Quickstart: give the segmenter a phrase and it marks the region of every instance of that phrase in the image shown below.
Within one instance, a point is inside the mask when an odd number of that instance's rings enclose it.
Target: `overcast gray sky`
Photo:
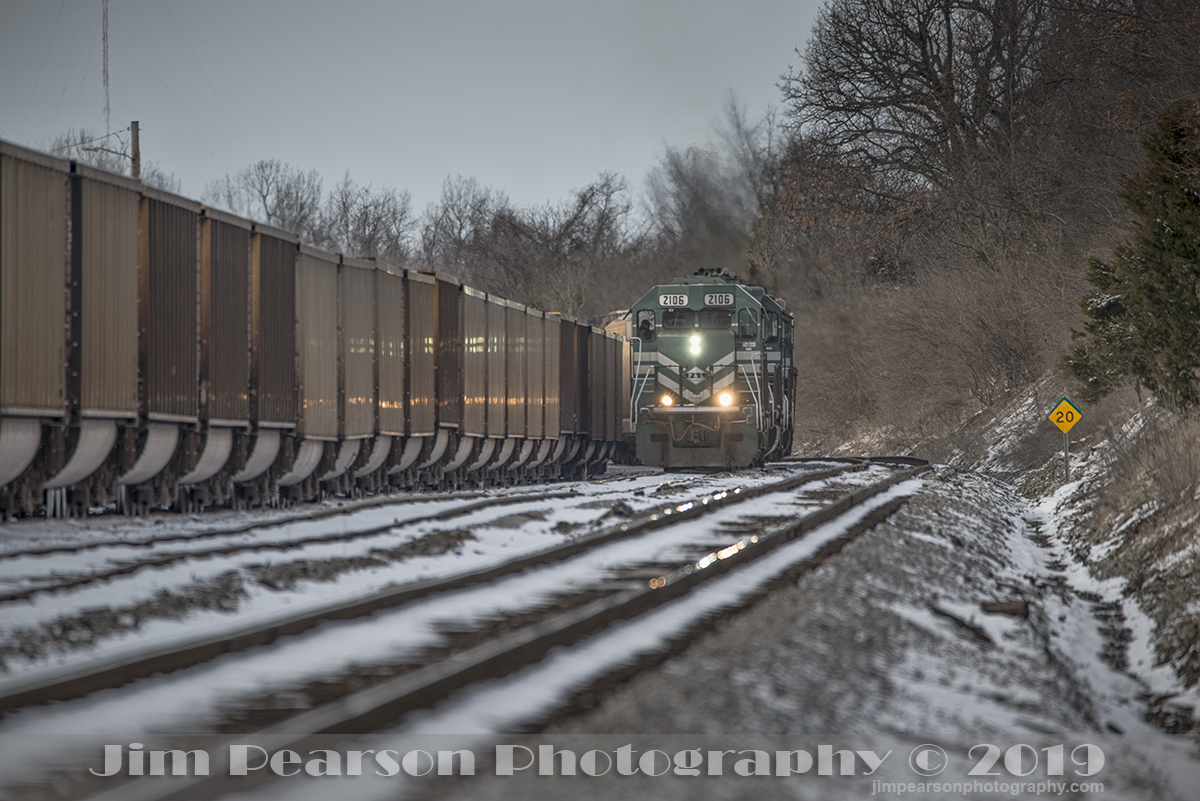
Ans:
[[[436,199],[446,175],[474,176],[522,204],[559,200],[603,171],[621,172],[637,192],[666,145],[683,146],[707,140],[731,91],[755,119],[770,105],[779,105],[778,82],[806,41],[821,0],[591,0],[527,0],[396,2],[377,0],[256,0],[252,2],[109,0],[109,97],[112,130],[140,120],[142,156],[181,179],[185,196],[197,197],[209,181],[268,157],[321,173],[327,189],[347,171],[358,182],[409,190],[417,212]],[[40,148],[68,127],[105,130],[100,0],[0,0],[0,138]]]

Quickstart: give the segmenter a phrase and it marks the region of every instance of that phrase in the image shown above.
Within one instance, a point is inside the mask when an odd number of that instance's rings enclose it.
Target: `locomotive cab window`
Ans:
[[[703,329],[716,330],[722,330],[727,329],[731,326],[732,314],[731,310],[725,309],[704,309],[699,312],[699,327]]]
[[[637,317],[637,325],[636,330],[638,338],[644,341],[652,341],[655,337],[655,314],[653,310],[639,310]]]
[[[670,330],[689,329],[695,327],[695,313],[689,309],[664,309],[662,313],[662,328]]]
[[[757,338],[758,334],[758,314],[756,309],[743,308],[738,311],[737,324],[737,337],[741,340],[753,340]]]
[[[779,335],[779,316],[777,312],[769,311],[764,314],[763,334],[765,343],[774,343],[778,341]]]

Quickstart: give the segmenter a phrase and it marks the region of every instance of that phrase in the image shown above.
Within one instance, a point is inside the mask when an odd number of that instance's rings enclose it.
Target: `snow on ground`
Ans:
[[[661,749],[809,750],[816,758],[820,746],[891,754],[874,774],[859,759],[853,776],[822,776],[816,767],[801,775],[742,777],[726,768],[722,776],[539,776],[533,771],[497,779],[486,766],[475,780],[439,777],[424,783],[427,798],[569,798],[858,799],[875,794],[891,798],[1033,798],[1049,795],[1094,799],[1191,799],[1200,783],[1200,763],[1194,742],[1165,734],[1144,721],[1143,681],[1102,661],[1099,654],[1111,644],[1102,632],[1104,601],[1117,587],[1089,584],[1081,593],[1052,538],[1044,540],[1054,508],[1032,506],[1005,485],[974,474],[943,468],[905,508],[796,583],[719,625],[657,670],[644,672],[604,699],[593,711],[554,724],[535,737],[491,732],[493,742],[589,749]],[[945,750],[949,767],[930,779],[915,772],[926,743]],[[984,613],[981,603],[1026,601],[1028,618]]]
[[[685,477],[665,474],[655,467],[610,465],[606,474],[593,481],[573,481],[481,489],[465,489],[455,492],[400,492],[358,500],[334,498],[282,508],[262,507],[242,510],[214,509],[199,513],[178,513],[167,511],[153,511],[143,516],[127,516],[104,510],[93,510],[94,514],[81,518],[34,518],[0,521],[0,554],[31,548],[74,545],[90,542],[124,541],[135,544],[156,537],[175,535],[191,536],[219,531],[235,532],[252,527],[270,528],[305,519],[315,512],[326,516],[322,520],[331,521],[374,507],[397,509],[414,502],[453,503],[464,505],[483,498],[550,492],[576,492],[589,495],[602,495],[610,492],[615,485],[652,488],[672,484],[683,485],[693,483],[687,479],[710,479],[706,476]],[[730,479],[733,475],[726,473],[713,476],[713,480]]]
[[[459,694],[431,712],[414,715],[412,720],[393,730],[367,738],[354,747],[374,749],[397,748],[397,743],[408,743],[412,748],[429,747],[429,741],[442,741],[457,749],[479,747],[505,731],[551,713],[579,688],[645,654],[660,650],[665,644],[721,609],[734,607],[791,566],[813,556],[824,545],[836,539],[873,510],[896,498],[910,496],[921,484],[912,479],[894,487],[838,519],[816,529],[762,558],[739,568],[686,597],[678,599],[641,618],[613,626],[572,649],[552,654],[541,662],[514,675]],[[412,783],[398,787],[404,780],[369,778],[350,785],[340,782],[336,793],[346,799],[396,798],[398,790],[413,792]],[[284,783],[253,793],[255,799],[321,799],[334,791],[329,782],[308,782],[301,788]]]
[[[48,668],[63,669],[151,646],[163,646],[203,634],[215,635],[259,621],[264,622],[341,600],[365,596],[393,586],[476,570],[539,550],[621,520],[611,515],[631,516],[707,494],[779,480],[787,473],[813,471],[829,465],[810,465],[749,473],[689,476],[653,474],[602,483],[575,483],[554,490],[575,490],[579,497],[525,501],[449,519],[404,525],[405,520],[434,511],[465,506],[473,501],[425,502],[395,507],[375,507],[314,521],[285,522],[234,537],[238,542],[250,537],[282,542],[316,534],[365,530],[396,523],[388,531],[347,541],[308,545],[296,550],[244,551],[152,567],[69,590],[40,593],[27,601],[0,603],[0,653],[8,649],[0,685],[21,681]],[[453,532],[462,542],[415,558],[379,559],[358,569],[342,569],[325,577],[307,569],[302,579],[277,586],[253,576],[300,561],[320,565],[392,549],[439,532]],[[124,558],[130,549],[122,546],[93,555],[60,554],[8,560],[18,565],[47,560],[63,572],[89,567],[79,560]],[[125,530],[108,518],[95,522],[108,539],[115,533],[141,530],[136,520]],[[182,519],[163,526],[164,533],[188,532],[195,521]],[[197,546],[188,540],[159,547],[167,554]],[[107,626],[100,631],[92,621],[99,617]],[[846,478],[865,482],[865,473]]]
[[[209,730],[225,708],[237,708],[240,699],[265,694],[287,695],[294,687],[359,666],[400,662],[439,642],[441,627],[451,620],[456,630],[501,614],[523,612],[543,605],[553,595],[575,587],[599,584],[620,567],[638,563],[683,563],[690,557],[680,549],[711,541],[711,547],[724,547],[730,540],[723,528],[748,518],[777,518],[803,514],[819,506],[793,491],[771,493],[716,510],[701,519],[610,542],[564,562],[519,573],[490,584],[445,593],[364,619],[320,627],[304,635],[285,638],[271,647],[226,656],[187,670],[140,681],[73,701],[18,711],[0,722],[0,774],[42,770],[39,755],[62,759],[63,748],[47,749],[46,744],[60,734],[93,735],[93,744],[114,731],[135,739],[162,732],[192,732]],[[870,472],[845,476],[846,483],[857,485],[878,474]],[[141,645],[153,640],[153,634],[144,632]],[[247,612],[229,622],[245,622]],[[83,742],[84,753],[95,745]]]
[[[536,735],[515,734],[543,719],[548,708],[588,686],[598,672],[627,662],[670,635],[647,620],[598,635],[582,649],[556,654],[509,679],[469,691],[387,733],[339,747],[407,750],[469,748],[479,757],[476,776],[407,781],[401,776],[337,780],[336,787],[303,775],[255,792],[253,798],[398,797],[518,799],[750,799],[967,798],[1192,799],[1200,782],[1200,752],[1194,740],[1168,734],[1148,723],[1147,696],[1171,695],[1181,708],[1200,699],[1153,657],[1152,621],[1126,596],[1123,579],[1096,580],[1083,563],[1113,550],[1112,538],[1081,551],[1066,535],[1085,513],[1080,497],[1103,469],[1100,459],[1080,460],[1074,482],[1033,503],[987,475],[942,466],[927,477],[906,507],[817,568],[746,610],[705,628],[682,652],[598,699],[592,711],[557,720]],[[573,750],[633,754],[627,775],[537,775],[537,768],[498,778],[488,755],[500,744]],[[698,619],[707,611],[685,600],[662,611],[663,618]],[[778,752],[811,754],[815,762],[806,770],[792,760],[780,776]],[[1025,616],[984,612],[983,604],[1024,603]],[[662,752],[650,766],[666,775],[648,775],[637,758],[651,749]],[[83,701],[119,711],[129,695]],[[281,647],[268,674],[296,661]],[[783,570],[783,556],[756,564],[761,571]],[[157,680],[162,699],[178,695],[165,677]],[[820,762],[820,754],[842,750],[855,753]],[[835,775],[839,759],[847,759],[851,775]],[[695,753],[699,776],[682,768]],[[550,774],[563,772],[561,758],[547,765]],[[768,775],[752,775],[756,755]],[[151,693],[135,706],[154,705]]]
[[[1048,553],[1065,566],[1064,573],[1066,583],[1074,593],[1094,598],[1096,605],[1110,608],[1110,618],[1118,624],[1114,631],[1127,641],[1117,660],[1125,667],[1126,674],[1139,685],[1140,692],[1145,695],[1171,699],[1169,705],[1191,717],[1200,707],[1200,684],[1186,689],[1172,666],[1159,659],[1153,645],[1156,624],[1140,607],[1136,596],[1128,591],[1126,579],[1118,577],[1098,580],[1089,569],[1109,556],[1121,546],[1122,529],[1148,517],[1152,510],[1144,509],[1130,510],[1125,525],[1110,533],[1106,540],[1081,550],[1084,562],[1076,561],[1074,550],[1079,547],[1079,530],[1088,508],[1086,496],[1094,490],[1104,466],[1096,459],[1072,481],[1063,485],[1035,505],[1028,516],[1042,527],[1048,540]],[[1177,553],[1172,560],[1181,558]]]
[[[378,506],[395,509],[404,507],[390,502],[397,501],[404,505],[422,500],[439,503],[450,501],[463,505],[482,498],[545,492],[574,491],[587,494],[604,494],[617,482],[631,482],[632,486],[656,486],[672,479],[654,468],[622,466],[610,466],[609,473],[594,482],[566,482],[481,489],[467,489],[457,492],[401,492],[359,500],[336,498],[282,508],[265,507],[242,510],[216,509],[198,513],[179,513],[156,510],[146,515],[134,517],[108,512],[68,519],[30,518],[0,522],[0,554],[22,549],[115,540],[134,543],[166,535],[193,535],[218,531],[234,531],[252,527],[271,527],[305,519],[313,513],[328,515],[324,520],[336,520],[339,516]]]

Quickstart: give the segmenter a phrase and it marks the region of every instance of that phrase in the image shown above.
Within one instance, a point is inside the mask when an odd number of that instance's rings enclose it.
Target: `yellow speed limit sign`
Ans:
[[[1049,419],[1059,428],[1066,433],[1079,421],[1082,415],[1079,409],[1064,396],[1060,402],[1049,415]]]

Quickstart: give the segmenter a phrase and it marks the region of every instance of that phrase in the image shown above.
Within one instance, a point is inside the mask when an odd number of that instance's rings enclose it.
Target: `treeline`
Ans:
[[[797,362],[801,371],[797,440],[817,450],[861,430],[892,431],[892,448],[928,443],[1055,369],[1064,353],[1077,349],[1068,369],[1087,384],[1091,368],[1105,388],[1121,384],[1144,360],[1135,349],[1096,346],[1095,335],[1119,338],[1132,319],[1096,323],[1089,312],[1122,290],[1096,270],[1132,232],[1136,212],[1121,184],[1148,163],[1143,143],[1165,114],[1194,114],[1200,87],[1200,5],[1195,0],[828,0],[794,70],[781,77],[781,106],[761,119],[748,119],[732,99],[710,143],[667,150],[642,188],[606,172],[557,203],[522,207],[473,178],[447,178],[440,199],[418,212],[405,191],[355,182],[348,174],[326,191],[319,174],[269,159],[209,184],[201,198],[213,205],[299,233],[306,242],[337,252],[452,273],[475,285],[543,308],[587,317],[626,307],[653,283],[705,267],[724,267],[781,295],[797,315]]]
[[[1147,159],[1141,144],[1168,109],[1200,108],[1200,5],[1191,0],[831,0],[822,11],[798,69],[784,77],[785,110],[792,134],[783,161],[782,193],[761,219],[748,258],[749,269],[791,300],[798,314],[802,398],[796,439],[815,445],[833,444],[860,430],[891,431],[891,447],[926,446],[1055,370],[1098,298],[1088,279],[1089,256],[1105,256],[1130,235],[1133,213],[1117,190]]]
[[[517,208],[502,192],[484,186],[474,178],[446,178],[440,198],[419,214],[413,209],[409,193],[392,188],[358,184],[347,174],[326,193],[319,175],[273,160],[261,160],[238,173],[208,184],[202,198],[212,205],[298,233],[307,244],[353,256],[378,258],[396,265],[449,272],[478,287],[527,302],[538,307],[575,314],[596,314],[602,309],[596,289],[599,275],[630,271],[642,250],[643,236],[631,222],[632,200],[627,186],[621,177],[605,173],[561,203]]]
[[[476,285],[548,309],[587,317],[629,305],[649,284],[704,267],[725,267],[783,297],[797,316],[800,387],[797,439],[815,448],[841,441],[857,430],[891,430],[896,448],[931,441],[1054,369],[1087,322],[1079,301],[1095,289],[1088,281],[1088,258],[1107,255],[1131,233],[1131,212],[1118,193],[1123,177],[1138,172],[1146,157],[1140,144],[1168,108],[1196,98],[1200,84],[1200,6],[1192,0],[829,0],[793,71],[782,77],[781,107],[761,120],[749,120],[732,101],[710,143],[668,150],[637,193],[619,175],[603,174],[559,203],[522,207],[472,178],[447,179],[440,198],[418,214],[405,192],[343,180],[324,193],[319,175],[267,160],[208,186],[207,201],[301,233],[305,240],[328,249],[453,273]]]
[[[668,149],[639,194],[621,176],[606,172],[555,204],[517,206],[501,191],[485,186],[473,177],[446,178],[439,198],[418,214],[407,191],[356,183],[348,174],[326,192],[320,175],[274,160],[263,160],[207,185],[201,199],[215,206],[298,233],[305,243],[354,256],[379,258],[397,265],[449,272],[476,286],[543,308],[588,318],[629,306],[651,283],[706,266],[737,266],[742,262],[764,208],[778,195],[779,129],[773,117],[751,124],[731,99],[718,140],[707,148]]]

